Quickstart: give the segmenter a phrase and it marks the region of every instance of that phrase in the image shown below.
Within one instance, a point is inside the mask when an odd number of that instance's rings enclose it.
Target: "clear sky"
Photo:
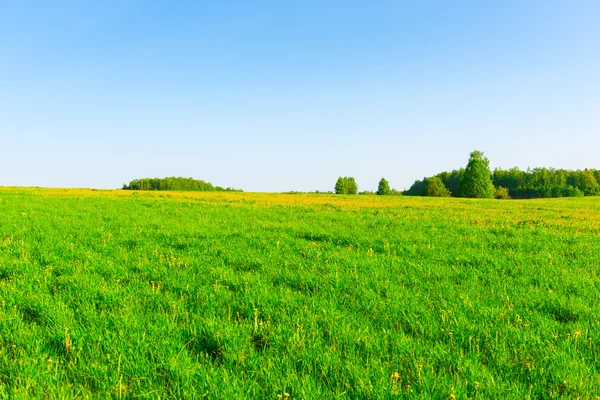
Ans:
[[[494,167],[600,168],[600,0],[404,1],[303,0],[159,1],[110,0],[66,1],[0,0],[0,185],[115,188],[138,177],[186,176],[251,191],[332,190],[338,176],[354,176],[361,190],[375,190],[382,175],[397,189],[408,188],[415,179],[466,165],[470,150],[483,150]]]

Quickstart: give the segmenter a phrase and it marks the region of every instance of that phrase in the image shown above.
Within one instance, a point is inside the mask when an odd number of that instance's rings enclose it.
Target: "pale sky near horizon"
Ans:
[[[600,0],[427,1],[184,1],[56,1],[0,0],[0,186],[27,186],[117,188],[135,178],[174,176],[192,177],[247,191],[332,190],[338,176],[354,176],[361,190],[375,190],[382,176],[396,189],[407,189],[415,179],[466,166],[470,150],[483,150],[493,167],[600,168]]]

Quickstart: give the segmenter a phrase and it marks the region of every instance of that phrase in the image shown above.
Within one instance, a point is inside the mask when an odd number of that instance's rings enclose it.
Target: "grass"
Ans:
[[[0,398],[74,398],[334,398],[593,398],[600,395],[600,269],[600,198],[505,201],[357,196],[248,194],[244,193],[182,193],[0,188]]]

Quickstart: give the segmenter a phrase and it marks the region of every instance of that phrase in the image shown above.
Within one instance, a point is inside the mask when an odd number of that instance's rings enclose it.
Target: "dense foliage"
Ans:
[[[491,173],[489,167],[489,161],[481,151],[473,151],[471,154],[467,165],[462,176],[458,190],[458,194],[460,197],[471,198],[493,198],[495,190],[491,178]]]
[[[511,199],[508,189],[501,186],[500,186],[498,187],[497,187],[494,194],[494,198],[497,199]]]
[[[592,196],[600,194],[600,188],[598,182],[600,176],[599,171],[591,170],[578,170],[574,171],[561,169],[545,168],[536,168],[532,170],[522,171],[517,168],[512,168],[508,170],[496,169],[493,174],[493,181],[496,186],[501,186],[507,188],[512,198],[539,198],[562,197]]]
[[[600,195],[600,170],[589,169],[583,170],[572,170],[548,168],[536,168],[523,171],[516,167],[505,170],[497,168],[490,174],[480,163],[478,167],[480,180],[479,193],[485,193],[487,197],[520,199],[566,197],[593,196]],[[473,174],[467,174],[467,169],[460,169],[449,172],[442,172],[434,176],[440,178],[453,197],[474,197]],[[415,181],[411,187],[402,193],[411,196],[426,196],[431,195],[425,192],[425,183],[429,178]],[[489,174],[491,180],[492,188],[491,197],[489,183],[484,178]],[[465,193],[460,193],[460,189],[469,191]]]
[[[378,185],[377,195],[390,195],[391,193],[391,187],[390,189],[389,183],[386,179],[382,177]]]
[[[451,196],[458,197],[458,191],[461,180],[464,173],[464,169],[462,168],[458,170],[454,170],[450,172],[443,172],[438,174],[434,176],[440,179],[445,187],[447,188]],[[425,186],[428,179],[433,178],[432,177],[428,178],[423,178],[423,180],[419,180],[415,181],[411,187],[403,192],[404,195],[413,196],[428,196],[425,192]]]
[[[438,197],[450,197],[451,195],[449,190],[443,183],[440,177],[436,176],[425,179],[423,191],[423,196]]]
[[[353,177],[339,177],[335,185],[335,194],[357,194],[358,190],[358,185]]]
[[[241,191],[241,190],[230,188],[223,188],[219,186],[215,186],[208,182],[191,178],[175,177],[168,177],[164,178],[144,178],[132,180],[129,184],[124,184],[122,190],[148,190],[171,191]]]
[[[214,399],[379,399],[402,398],[431,399],[590,399],[600,394],[600,304],[598,300],[600,253],[600,201],[590,198],[512,202],[383,196],[287,195],[214,192],[151,192],[27,189],[0,189],[0,399],[32,399],[111,398]]]

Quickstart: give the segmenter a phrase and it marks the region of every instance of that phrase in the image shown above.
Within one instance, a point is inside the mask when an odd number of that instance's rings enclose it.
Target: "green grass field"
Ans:
[[[345,398],[370,399],[401,398],[594,398],[600,394],[600,198],[507,201],[358,196],[138,192],[2,188],[0,192],[0,397],[5,398],[283,398],[312,399]]]

